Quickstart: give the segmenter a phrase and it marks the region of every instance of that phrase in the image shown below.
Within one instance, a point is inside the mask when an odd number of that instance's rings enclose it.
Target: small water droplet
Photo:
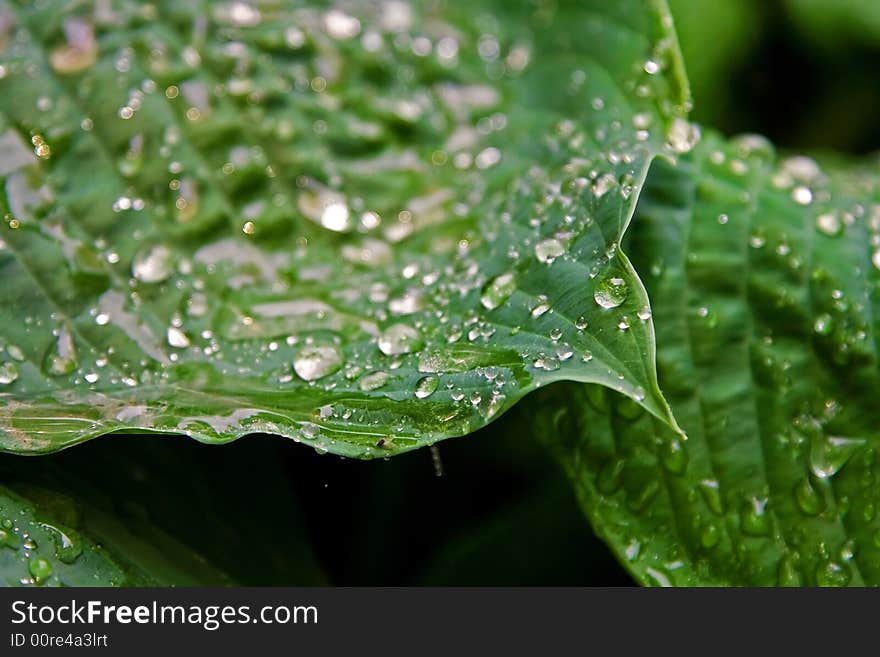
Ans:
[[[816,222],[817,229],[824,234],[830,236],[835,236],[841,233],[842,223],[837,213],[829,212],[817,215]]]
[[[752,536],[765,536],[769,534],[771,529],[770,517],[766,510],[767,498],[761,499],[755,497],[745,500],[741,513],[741,527],[743,532]]]
[[[798,508],[805,514],[811,516],[817,515],[823,511],[825,507],[825,503],[824,498],[809,479],[809,477],[805,477],[795,488],[794,494]]]
[[[17,366],[14,362],[8,361],[0,364],[0,385],[8,385],[16,381],[19,375],[19,371]]]
[[[682,441],[676,439],[674,440],[665,441],[661,447],[661,460],[665,468],[672,473],[679,475],[683,474],[686,470],[688,462],[688,456]]]
[[[703,479],[699,485],[699,489],[707,505],[711,511],[717,515],[723,514],[723,505],[720,490],[720,486],[718,481],[713,479]]]
[[[701,545],[707,549],[711,549],[717,545],[721,537],[721,533],[716,524],[707,524],[702,530],[700,535]]]
[[[46,559],[35,557],[28,560],[28,570],[30,574],[38,585],[43,582],[52,575],[52,566]]]

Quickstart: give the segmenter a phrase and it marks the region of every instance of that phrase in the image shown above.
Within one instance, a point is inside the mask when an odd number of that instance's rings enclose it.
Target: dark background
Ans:
[[[275,436],[252,436],[226,446],[205,446],[180,437],[110,436],[40,460],[0,455],[0,468],[49,487],[63,486],[71,475],[89,479],[91,500],[146,528],[155,527],[193,547],[243,585],[306,584],[392,585],[415,584],[625,585],[633,583],[601,541],[592,534],[560,469],[530,436],[529,421],[516,409],[490,427],[464,438],[445,441],[438,448],[443,474],[437,477],[431,452],[424,450],[383,461],[358,462],[318,453]],[[824,1],[826,15],[809,13],[821,1],[671,0],[697,99],[693,119],[729,134],[758,131],[783,148],[865,154],[880,148],[880,2],[873,0],[877,22],[844,12],[835,0]]]

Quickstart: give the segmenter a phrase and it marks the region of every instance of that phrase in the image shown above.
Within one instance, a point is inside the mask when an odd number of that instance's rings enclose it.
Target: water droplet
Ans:
[[[806,206],[812,203],[813,199],[813,193],[808,187],[800,185],[792,189],[791,196],[792,200],[797,204]]]
[[[681,440],[673,440],[665,441],[661,447],[661,460],[665,468],[674,474],[680,475],[684,473],[687,467],[688,461],[688,456]]]
[[[810,444],[810,467],[814,475],[820,479],[825,479],[833,476],[841,469],[856,450],[864,444],[864,439],[855,439],[833,436],[827,436],[819,430],[812,434]]]
[[[835,236],[841,232],[842,223],[838,215],[832,212],[819,214],[816,219],[816,225],[818,230],[826,235]]]
[[[178,328],[173,326],[169,326],[166,332],[167,340],[169,345],[176,348],[185,348],[190,346],[190,341],[185,332]]]
[[[721,537],[721,533],[716,524],[708,524],[703,529],[700,536],[701,544],[705,549],[711,549],[717,545]]]
[[[406,324],[398,323],[387,328],[380,336],[378,340],[378,346],[381,352],[387,355],[399,355],[406,354],[419,349],[422,346],[423,342],[418,331],[412,327]]]
[[[536,318],[541,316],[550,310],[550,306],[547,297],[544,295],[540,295],[535,299],[535,304],[531,307],[530,311],[532,316]]]
[[[741,515],[741,527],[743,532],[752,536],[765,536],[769,534],[771,529],[770,517],[766,510],[767,498],[761,499],[753,497],[746,500],[743,504]]]
[[[351,226],[349,210],[345,204],[340,202],[332,202],[325,206],[321,214],[320,222],[323,227],[336,232],[343,232],[349,230]]]
[[[35,582],[39,584],[45,581],[52,573],[52,566],[46,559],[35,557],[29,560],[28,565],[28,570]]]
[[[301,349],[294,358],[293,366],[296,373],[300,378],[306,381],[313,381],[329,375],[337,371],[341,368],[343,361],[342,352],[334,345],[310,345]]]
[[[538,242],[535,246],[535,253],[536,257],[540,262],[550,264],[558,257],[565,253],[565,247],[557,238],[550,238]]]
[[[829,314],[825,313],[820,315],[816,318],[813,327],[816,334],[823,336],[827,336],[832,332],[833,326],[833,319]]]
[[[389,376],[386,372],[381,371],[377,371],[365,375],[360,379],[358,384],[360,389],[365,392],[375,390],[382,387],[387,383]]]
[[[415,396],[420,399],[426,398],[433,394],[437,389],[439,381],[437,377],[428,375],[422,378],[416,383]]]
[[[132,274],[134,278],[145,283],[158,283],[168,278],[172,272],[171,251],[167,246],[158,245],[141,251],[135,256],[132,266]]]
[[[825,507],[825,503],[824,498],[821,494],[814,486],[809,477],[805,477],[795,488],[794,494],[798,508],[805,514],[812,516],[817,515],[823,511]]]
[[[699,489],[707,505],[711,511],[717,515],[723,514],[723,506],[720,491],[720,486],[718,481],[713,479],[703,479],[699,485]]]
[[[7,385],[12,383],[17,380],[19,373],[17,365],[14,362],[8,361],[0,364],[0,385]]]
[[[689,122],[682,118],[676,117],[671,123],[667,135],[667,144],[672,151],[678,154],[683,154],[689,152],[698,142],[700,138],[700,131],[698,126]]]
[[[81,554],[83,549],[83,544],[82,540],[77,533],[69,529],[56,526],[46,523],[42,523],[42,527],[48,531],[52,536],[55,547],[55,555],[61,562],[69,564],[75,562]]]
[[[600,306],[607,309],[615,308],[621,305],[625,300],[628,294],[628,288],[624,278],[610,277],[602,281],[598,284],[594,294],[594,300]]]
[[[576,319],[575,325],[577,329],[582,331],[588,327],[588,321],[585,317],[581,316]]]
[[[498,307],[512,295],[516,288],[516,280],[513,273],[505,273],[496,277],[486,284],[482,291],[481,299],[481,303],[487,310],[492,310]]]

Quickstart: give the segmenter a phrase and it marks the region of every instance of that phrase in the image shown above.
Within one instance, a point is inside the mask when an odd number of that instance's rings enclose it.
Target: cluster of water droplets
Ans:
[[[461,430],[495,415],[536,378],[567,368],[598,367],[595,376],[642,400],[646,391],[594,357],[593,334],[615,339],[651,319],[618,259],[618,243],[606,241],[627,215],[652,150],[686,153],[700,137],[697,128],[680,119],[666,123],[652,106],[671,48],[661,41],[620,87],[637,89],[639,112],[614,106],[603,77],[575,68],[565,89],[578,116],[533,120],[550,147],[546,165],[491,178],[509,156],[510,113],[527,111],[510,102],[533,59],[530,41],[494,23],[468,25],[453,11],[446,22],[404,2],[390,0],[363,7],[270,9],[244,2],[219,3],[185,29],[151,31],[161,13],[152,4],[61,17],[56,30],[36,32],[29,9],[11,15],[1,82],[25,90],[0,127],[0,148],[11,206],[0,257],[14,258],[30,240],[50,239],[70,297],[83,296],[45,314],[34,310],[24,331],[0,340],[0,388],[21,398],[69,386],[87,389],[112,411],[112,423],[190,432],[213,437],[231,429],[228,414],[171,422],[160,413],[154,391],[170,383],[201,390],[243,379],[256,390],[289,390],[305,385],[333,396],[351,391],[371,397],[435,401],[448,406],[437,422],[437,435],[459,422]],[[386,414],[331,403],[329,411],[316,411],[300,424],[304,438],[335,440],[332,425],[385,423]],[[105,54],[101,45],[110,31],[147,30],[149,48],[122,47]],[[70,168],[69,154],[79,149],[100,164],[101,186],[88,186],[89,172]],[[238,409],[247,429],[283,428],[274,414]],[[572,269],[581,277],[563,289],[535,288],[536,278]],[[90,210],[83,214],[73,188],[88,189]],[[570,289],[593,290],[568,308]],[[134,399],[128,411],[102,395]],[[56,172],[71,184],[55,187],[49,174]],[[419,432],[404,422],[394,428],[403,435]],[[97,66],[99,51],[113,66]]]

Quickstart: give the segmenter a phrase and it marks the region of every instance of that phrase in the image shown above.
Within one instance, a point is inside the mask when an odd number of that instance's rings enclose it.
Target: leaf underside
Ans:
[[[346,11],[227,3],[85,4],[63,15],[48,4],[0,2],[0,215],[0,273],[0,450],[27,453],[50,452],[114,430],[183,433],[205,442],[224,442],[255,431],[281,434],[334,453],[365,458],[394,454],[478,429],[536,387],[561,379],[598,383],[618,389],[672,427],[675,423],[656,383],[653,330],[647,294],[619,245],[652,158],[689,149],[694,133],[682,119],[688,96],[670,19],[662,2],[632,0],[537,9],[527,3],[470,8],[363,3]]]

